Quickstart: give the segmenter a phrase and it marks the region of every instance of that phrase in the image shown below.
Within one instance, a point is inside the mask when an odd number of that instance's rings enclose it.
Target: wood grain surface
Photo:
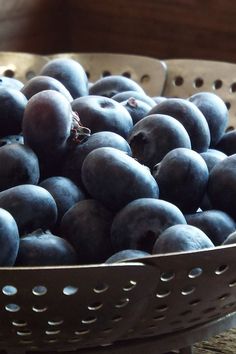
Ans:
[[[234,0],[173,0],[169,1],[163,0],[119,0],[115,2],[111,0],[72,0],[70,17],[71,33],[71,46],[74,50],[91,51],[108,51],[150,55],[159,58],[197,58],[230,61],[236,61],[235,39],[236,33],[236,4]]]
[[[236,329],[232,329],[228,331],[216,336],[212,338],[207,341],[204,341],[200,343],[195,344],[194,349],[194,354],[235,354],[236,352]]]
[[[131,0],[33,0],[0,0],[0,50],[9,51],[26,51],[45,54],[56,52],[77,51],[94,52],[108,52],[125,53],[146,55],[158,58],[190,58],[219,60],[236,62],[235,40],[236,36],[236,4],[235,0]]]
[[[67,32],[63,28],[67,29],[68,8],[62,5],[67,2],[62,0],[0,0],[0,51],[17,51],[35,53],[42,53],[56,51],[56,52],[61,51],[63,46],[62,43],[66,43]]]
[[[0,51],[18,51],[44,54],[66,52],[108,52],[145,55],[161,59],[174,58],[188,58],[218,60],[232,62],[236,62],[236,0],[230,0],[101,0],[0,0]],[[232,329],[207,341],[195,344],[195,354],[236,354],[236,329]]]

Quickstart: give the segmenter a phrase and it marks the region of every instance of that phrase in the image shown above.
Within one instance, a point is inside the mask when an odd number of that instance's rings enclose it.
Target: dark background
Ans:
[[[236,62],[236,0],[230,0],[82,0],[0,0],[0,51],[19,51],[44,54],[63,52],[109,52],[145,55],[162,59],[173,58],[191,58],[216,60]]]

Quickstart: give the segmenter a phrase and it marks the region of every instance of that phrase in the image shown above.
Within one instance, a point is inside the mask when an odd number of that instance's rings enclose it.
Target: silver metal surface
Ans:
[[[155,291],[156,282],[160,275],[156,268],[136,262],[123,264],[107,265],[73,266],[55,267],[0,268],[0,349],[13,350],[19,348],[27,350],[70,350],[78,348],[99,347],[112,343],[123,337],[144,315],[150,298]]]
[[[164,60],[167,68],[167,78],[163,92],[163,96],[170,97],[176,97],[187,98],[195,93],[203,91],[213,92],[222,98],[226,104],[229,110],[229,119],[230,117],[229,125],[236,128],[236,64],[223,62],[203,60],[175,59]]]
[[[113,265],[100,265],[53,267],[11,268],[0,268],[0,313],[1,317],[0,330],[0,349],[15,350],[19,348],[30,351],[73,350],[93,352],[94,348],[111,348],[113,353],[127,352],[129,348],[141,353],[145,345],[149,346],[150,352],[163,353],[169,350],[183,348],[210,337],[236,325],[236,278],[235,273],[236,261],[234,244],[200,251],[146,257],[131,263],[127,262]],[[136,346],[140,346],[140,351],[136,350]]]
[[[84,68],[88,74],[91,82],[94,82],[104,76],[109,74],[116,75],[127,75],[140,84],[148,95],[155,96],[161,95],[166,78],[166,68],[164,63],[156,59],[147,57],[131,55],[107,53],[64,53],[51,55],[48,58],[54,58],[69,57],[79,62]]]
[[[42,56],[33,54],[26,53],[12,52],[0,52],[0,76],[2,75],[12,77],[21,81],[24,83],[29,79],[38,74],[43,65],[48,61],[47,57]]]

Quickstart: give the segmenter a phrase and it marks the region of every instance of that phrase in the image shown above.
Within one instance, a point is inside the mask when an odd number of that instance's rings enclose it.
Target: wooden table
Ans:
[[[0,50],[7,51],[23,51],[44,54],[73,51],[82,52],[109,52],[146,55],[162,59],[171,58],[188,58],[218,60],[236,62],[235,40],[236,36],[236,2],[232,0],[207,0],[203,1],[189,0],[174,0],[170,1],[160,0],[105,0],[33,0],[0,0]]]
[[[197,343],[194,347],[194,354],[235,354],[236,352],[236,329],[231,329],[231,330],[224,332],[221,334],[214,337],[207,341],[204,341],[200,343]]]

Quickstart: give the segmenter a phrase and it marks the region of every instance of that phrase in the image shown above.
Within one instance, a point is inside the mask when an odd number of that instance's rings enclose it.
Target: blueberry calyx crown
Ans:
[[[79,144],[83,142],[85,140],[91,135],[91,131],[89,128],[82,126],[80,119],[77,113],[73,111],[72,114],[72,124],[70,136],[70,140],[74,143]]]

